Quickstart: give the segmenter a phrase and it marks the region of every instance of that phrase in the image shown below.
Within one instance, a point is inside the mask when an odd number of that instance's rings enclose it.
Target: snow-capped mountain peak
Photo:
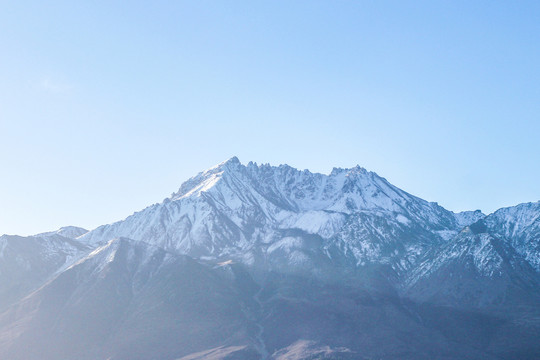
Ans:
[[[179,190],[161,204],[156,204],[114,224],[102,226],[82,236],[79,240],[91,244],[104,244],[113,238],[124,237],[147,242],[167,249],[194,256],[223,256],[227,254],[243,254],[253,261],[249,251],[262,251],[281,239],[280,232],[296,229],[326,239],[343,235],[343,226],[360,221],[360,228],[369,243],[395,238],[396,231],[402,234],[403,239],[416,239],[413,235],[422,232],[422,246],[449,238],[478,217],[454,214],[435,203],[431,203],[409,194],[391,184],[385,179],[359,166],[347,169],[335,169],[329,174],[313,173],[308,170],[298,170],[288,165],[272,166],[268,164],[259,165],[253,162],[243,165],[236,156],[190,178],[182,184]],[[387,219],[384,231],[379,228],[380,219]]]
[[[197,197],[204,193],[235,193],[239,198],[251,192],[255,198],[261,197],[278,206],[295,212],[304,211],[332,211],[346,213],[358,211],[387,211],[401,213],[409,212],[404,208],[409,202],[414,202],[425,208],[437,208],[437,204],[432,204],[411,195],[390,184],[387,180],[359,166],[346,169],[334,168],[329,175],[298,170],[287,165],[273,166],[266,164],[258,165],[252,161],[246,166],[240,163],[236,156],[199,174],[183,183],[178,192],[174,193],[169,200],[173,201],[189,197]]]

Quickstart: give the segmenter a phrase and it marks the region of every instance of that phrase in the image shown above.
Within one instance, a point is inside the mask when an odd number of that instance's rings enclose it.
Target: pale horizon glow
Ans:
[[[14,2],[3,5],[0,14],[0,132],[3,141],[0,156],[0,234],[30,235],[70,225],[92,228],[121,219],[169,196],[187,179],[235,155],[243,162],[282,164],[328,174],[333,167],[349,168],[359,165],[383,177],[405,191],[456,212],[479,209],[488,214],[502,207],[540,200],[540,2],[333,2],[321,1],[225,2],[93,3],[59,1],[52,4],[40,2]]]

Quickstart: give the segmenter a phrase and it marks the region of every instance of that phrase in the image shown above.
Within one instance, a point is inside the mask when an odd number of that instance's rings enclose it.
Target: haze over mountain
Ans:
[[[455,213],[403,191],[376,174],[359,167],[333,170],[329,175],[300,171],[286,165],[244,164],[234,157],[184,182],[170,197],[124,219],[92,230],[69,227],[31,237],[1,236],[0,246],[0,358],[11,359],[468,359],[535,359],[540,357],[540,202],[501,209],[487,216],[478,210]]]

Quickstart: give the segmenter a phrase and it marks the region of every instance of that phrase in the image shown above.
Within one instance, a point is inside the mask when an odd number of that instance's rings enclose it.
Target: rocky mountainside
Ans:
[[[0,327],[4,336],[0,337],[0,353],[4,359],[106,359],[113,358],[130,359],[171,358],[182,351],[193,351],[232,339],[246,340],[246,323],[238,294],[207,267],[201,265],[188,257],[169,253],[159,248],[126,239],[116,239],[96,249],[64,271],[47,284],[31,294],[0,316]]]
[[[244,167],[237,158],[233,158],[186,181],[177,192],[161,203],[153,205],[117,223],[100,227],[80,237],[80,241],[91,246],[104,243],[116,237],[126,237],[147,242],[166,249],[198,258],[233,259],[247,264],[266,263],[274,258],[273,253],[278,251],[280,260],[285,254],[288,263],[307,267],[312,260],[305,253],[316,241],[323,258],[331,251],[338,252],[358,264],[377,262],[392,263],[397,270],[408,269],[419,255],[434,245],[445,242],[464,227],[484,217],[480,211],[455,214],[434,203],[428,202],[407,193],[392,185],[376,174],[359,167],[348,169],[334,169],[330,175],[326,175],[297,170],[285,165],[275,167],[250,163]]]
[[[76,259],[89,251],[89,247],[69,238],[53,232],[48,234],[25,237],[10,235],[0,235],[0,311],[23,296],[34,290],[56,274],[71,265]]]
[[[170,197],[122,220],[90,231],[72,226],[26,238],[3,235],[0,239],[0,358],[13,359],[378,359],[540,359],[540,203],[523,204],[484,215],[479,210],[455,213],[405,192],[378,175],[361,168],[335,169],[328,175],[296,170],[286,165],[241,164],[235,157],[189,179]]]
[[[508,243],[536,269],[536,271],[540,271],[540,202],[528,203],[512,207],[500,209],[485,219],[486,231],[487,231],[504,240]]]

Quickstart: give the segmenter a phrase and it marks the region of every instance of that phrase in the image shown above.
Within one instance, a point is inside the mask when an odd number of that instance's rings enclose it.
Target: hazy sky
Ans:
[[[540,2],[536,1],[194,1],[50,1],[1,1],[0,12],[0,233],[32,234],[70,224],[90,228],[122,218],[171,194],[187,178],[236,154],[241,161],[289,165],[327,173],[334,167],[351,167],[358,164],[381,175],[404,190],[453,210],[479,209],[489,213],[497,208],[540,199]]]

